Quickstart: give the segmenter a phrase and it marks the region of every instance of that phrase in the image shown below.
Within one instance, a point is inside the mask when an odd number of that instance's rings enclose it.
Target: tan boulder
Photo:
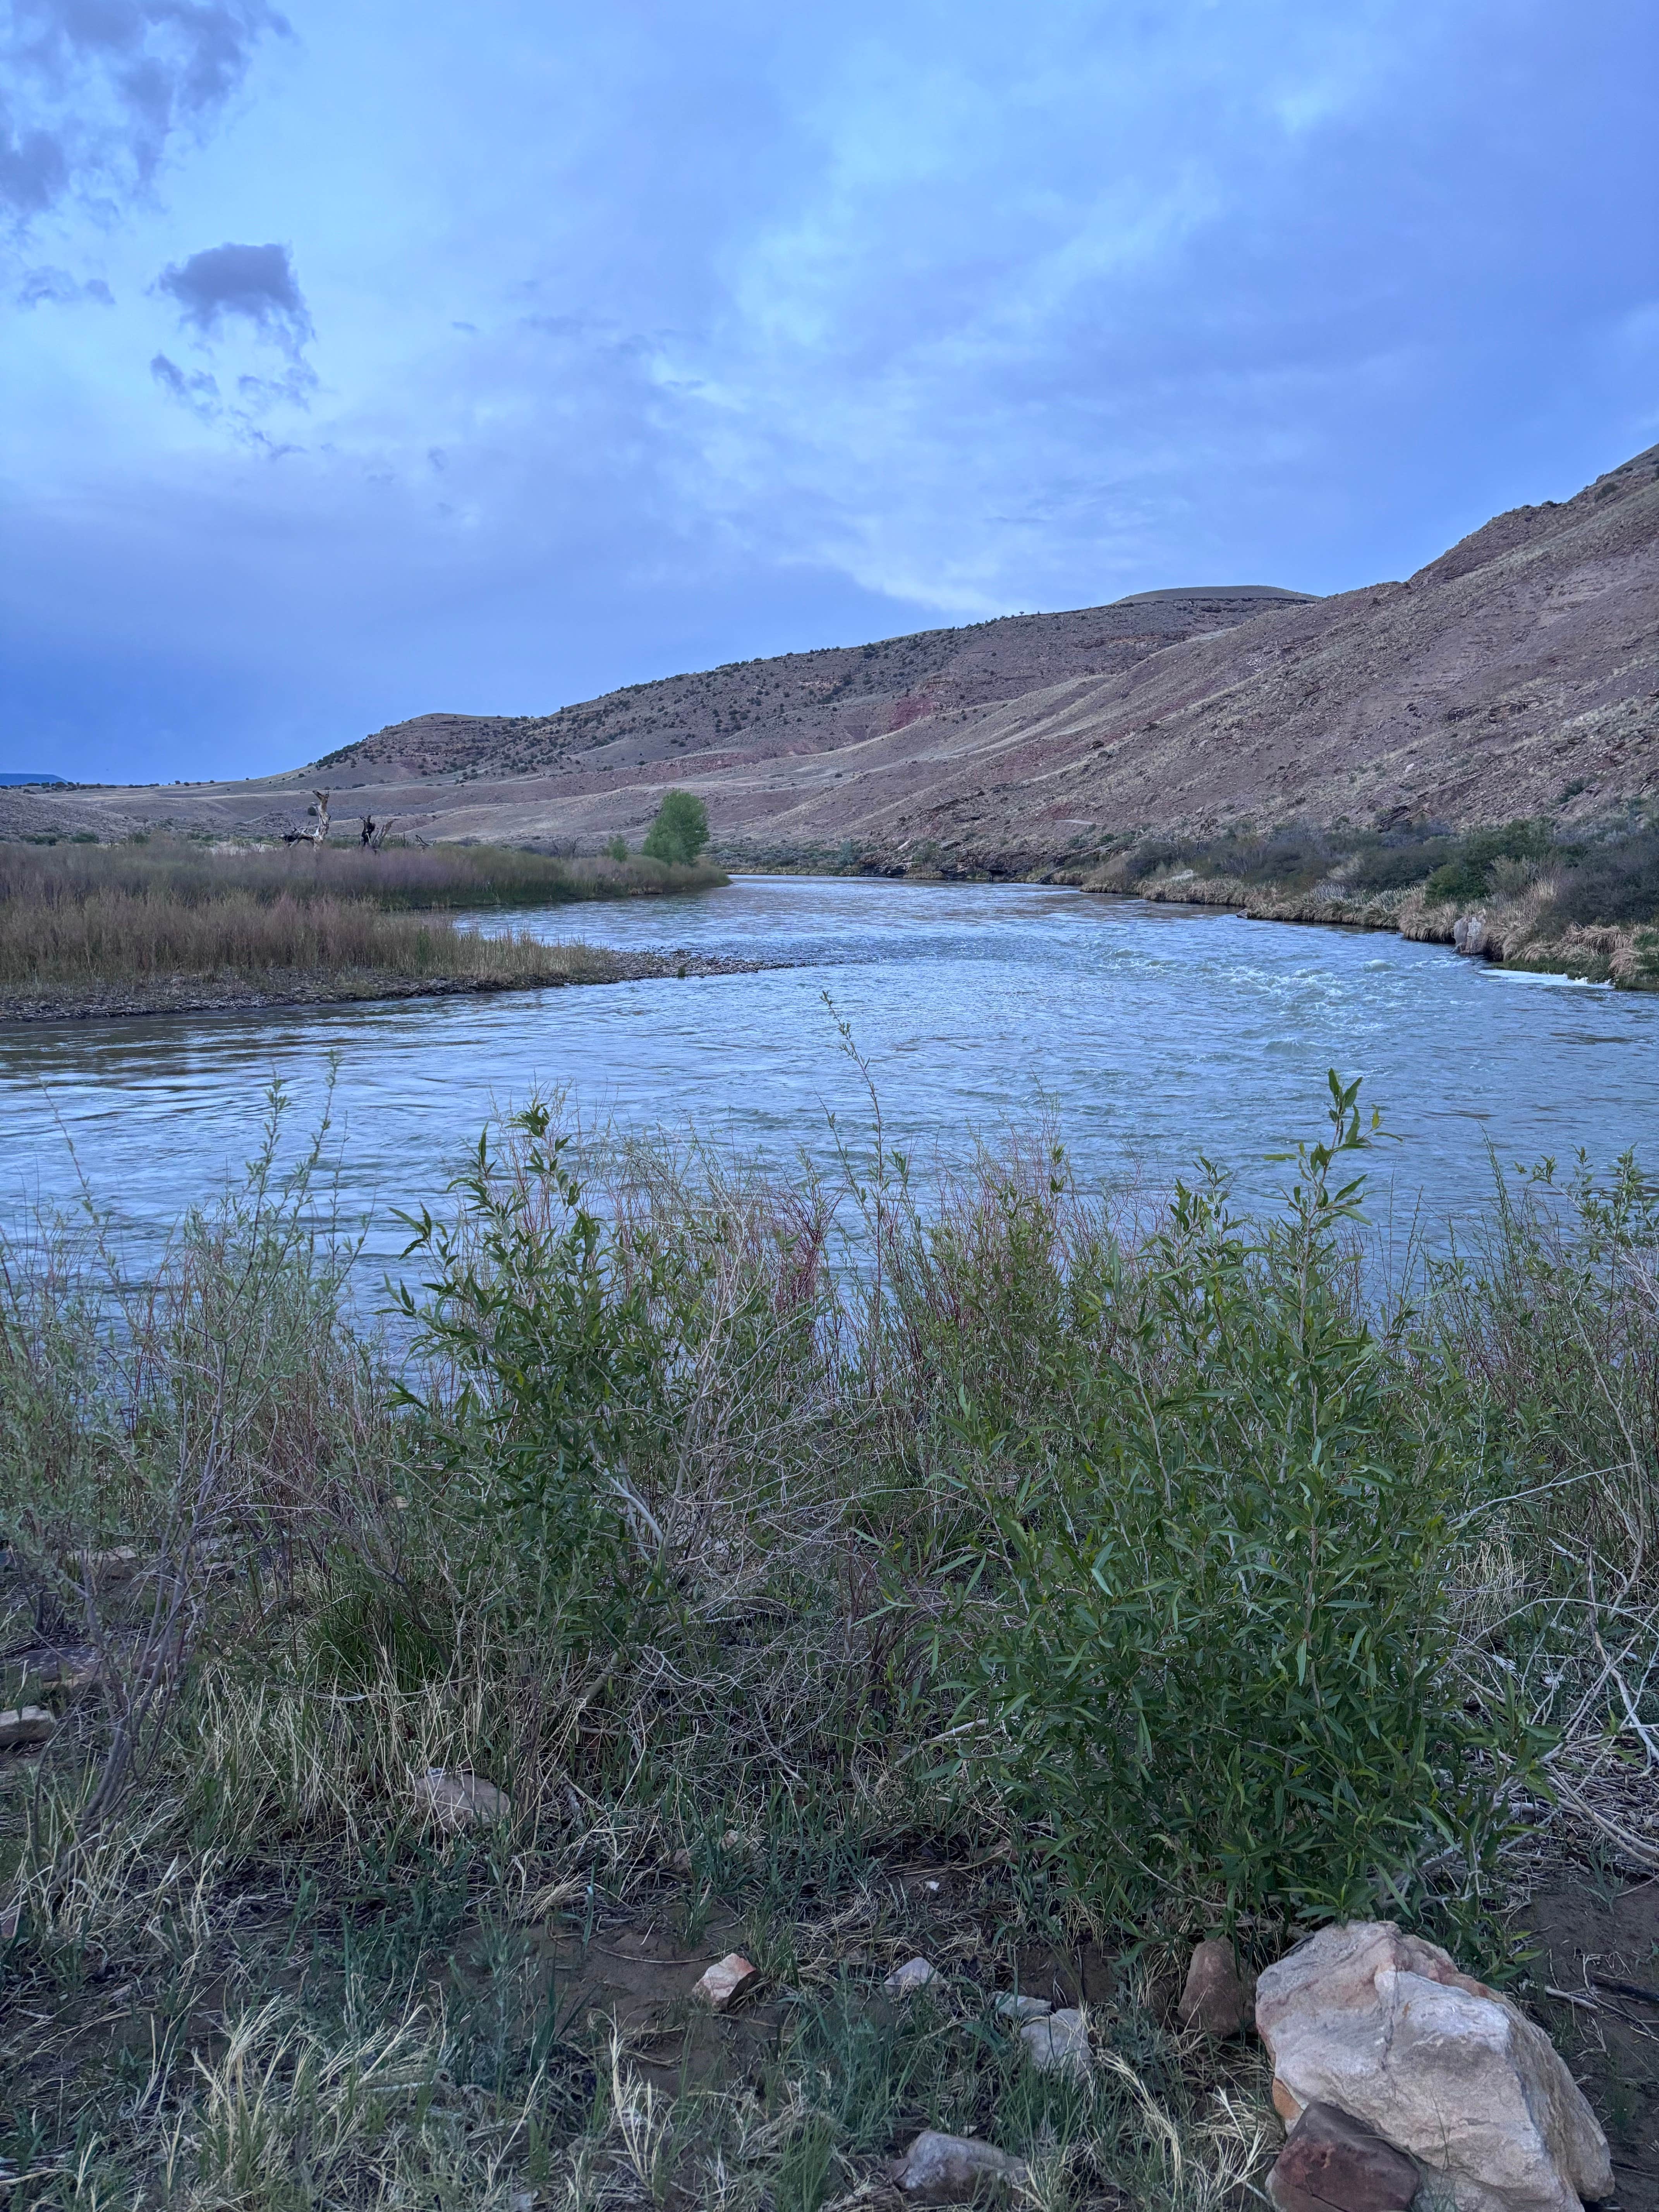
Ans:
[[[1605,2136],[1547,2034],[1498,1992],[1460,1972],[1446,1952],[1387,1923],[1358,1923],[1322,1929],[1260,1976],[1255,2021],[1274,2063],[1273,2104],[1290,2124],[1313,2103],[1335,2105],[1413,2157],[1462,2212],[1578,2212],[1582,2202],[1611,2197],[1613,2181]]]

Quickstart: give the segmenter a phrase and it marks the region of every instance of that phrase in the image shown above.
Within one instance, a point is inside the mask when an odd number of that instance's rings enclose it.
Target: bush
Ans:
[[[1659,921],[1659,828],[1646,828],[1632,836],[1586,849],[1565,877],[1553,903],[1555,913],[1564,923],[1643,925]]]
[[[677,790],[667,792],[641,848],[645,857],[668,863],[689,866],[696,861],[708,842],[709,831],[706,808],[702,801],[690,793]]]
[[[619,864],[625,862],[629,857],[629,848],[626,837],[619,834],[608,841],[605,848],[605,854],[611,859]]]
[[[1423,1863],[1453,1841],[1478,1875],[1502,1829],[1504,1791],[1543,1746],[1513,1714],[1471,1718],[1456,1688],[1444,1586],[1454,1505],[1468,1482],[1424,1398],[1402,1389],[1397,1356],[1361,1317],[1337,1231],[1354,1216],[1360,1183],[1331,1188],[1337,1158],[1364,1145],[1354,1095],[1332,1075],[1332,1139],[1304,1148],[1284,1218],[1246,1231],[1226,1218],[1224,1186],[1180,1189],[1083,1419],[1000,1445],[990,1464],[1023,1463],[1017,1482],[987,1486],[983,1504],[995,1538],[969,1545],[975,1579],[992,1608],[969,1701],[1000,1730],[992,1763],[1103,1912],[1135,1926],[1166,1893],[1191,1918],[1325,1918],[1413,1905]],[[963,1441],[985,1462],[966,1391]]]
[[[1473,831],[1458,840],[1452,854],[1427,878],[1426,896],[1430,904],[1473,904],[1491,893],[1493,866],[1502,859],[1513,861],[1541,860],[1551,855],[1553,842],[1549,827],[1543,823],[1517,820],[1497,829]]]

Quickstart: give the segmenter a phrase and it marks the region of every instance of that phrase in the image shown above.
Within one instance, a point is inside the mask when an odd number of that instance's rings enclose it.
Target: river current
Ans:
[[[1356,1077],[1401,1140],[1374,1156],[1369,1212],[1397,1237],[1414,1218],[1435,1237],[1484,1206],[1495,1155],[1504,1167],[1585,1151],[1601,1167],[1628,1146],[1659,1160],[1659,1000],[1512,975],[1395,936],[1285,925],[1037,887],[747,877],[713,894],[490,918],[616,948],[681,949],[792,963],[754,973],[345,1007],[20,1026],[0,1030],[0,1224],[16,1230],[38,1206],[72,1205],[84,1187],[141,1249],[191,1201],[211,1197],[256,1148],[267,1086],[279,1079],[291,1100],[288,1149],[315,1122],[336,1068],[331,1146],[346,1218],[367,1224],[365,1261],[378,1273],[403,1245],[395,1209],[441,1201],[447,1178],[488,1115],[540,1088],[564,1090],[584,1117],[629,1132],[687,1129],[784,1168],[866,1142],[871,1115],[864,1081],[842,1049],[834,1016],[848,1022],[879,1091],[889,1138],[924,1164],[963,1158],[976,1136],[1051,1121],[1085,1188],[1158,1190],[1203,1154],[1237,1171],[1241,1198],[1266,1202],[1286,1173],[1266,1157],[1321,1127],[1328,1067]]]

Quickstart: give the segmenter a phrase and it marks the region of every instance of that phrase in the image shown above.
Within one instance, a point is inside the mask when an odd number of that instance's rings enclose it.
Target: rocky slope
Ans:
[[[1318,600],[1261,589],[1200,588],[747,664],[639,685],[537,719],[431,714],[382,731],[303,771],[255,783],[0,795],[0,828],[115,830],[155,820],[219,830],[273,830],[301,813],[313,784],[330,787],[337,820],[365,810],[419,833],[588,846],[618,830],[636,835],[671,784],[701,793],[723,854],[783,864],[854,859],[897,870],[1082,874],[1115,839],[1143,830],[1206,834],[1240,820],[1372,825],[1425,817],[1463,827],[1536,812],[1584,820],[1659,794],[1659,447],[1614,469],[1572,498],[1502,515],[1410,578]]]

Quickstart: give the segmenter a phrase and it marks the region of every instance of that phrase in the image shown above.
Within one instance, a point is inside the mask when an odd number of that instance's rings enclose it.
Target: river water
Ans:
[[[0,1224],[15,1229],[36,1206],[72,1204],[84,1185],[141,1248],[188,1202],[213,1195],[256,1148],[266,1087],[279,1078],[292,1099],[291,1138],[313,1124],[337,1066],[331,1144],[347,1217],[367,1224],[366,1263],[378,1271],[402,1246],[394,1209],[441,1200],[447,1176],[489,1114],[541,1086],[566,1088],[582,1113],[628,1131],[688,1128],[779,1164],[831,1158],[837,1133],[861,1147],[871,1118],[862,1079],[842,1050],[826,991],[872,1067],[891,1139],[923,1161],[962,1158],[976,1135],[1052,1119],[1085,1187],[1160,1188],[1201,1153],[1237,1170],[1242,1196],[1265,1201],[1286,1172],[1265,1157],[1321,1125],[1328,1066],[1355,1077],[1402,1141],[1376,1156],[1370,1212],[1395,1234],[1414,1213],[1435,1230],[1480,1209],[1490,1188],[1489,1146],[1505,1165],[1585,1150],[1602,1166],[1627,1146],[1659,1157],[1659,999],[1513,976],[1395,936],[1289,926],[1037,887],[750,877],[714,893],[501,918],[550,936],[789,962],[766,972],[329,1009],[21,1026],[0,1030]]]

